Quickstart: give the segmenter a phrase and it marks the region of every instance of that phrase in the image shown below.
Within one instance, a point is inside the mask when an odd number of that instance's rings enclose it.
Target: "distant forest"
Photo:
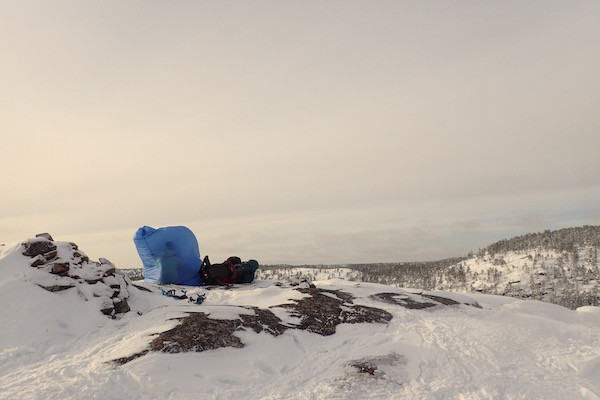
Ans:
[[[466,256],[429,262],[410,262],[336,265],[311,265],[299,266],[281,265],[261,266],[261,277],[274,276],[301,278],[297,268],[309,268],[321,270],[346,268],[360,273],[359,274],[331,275],[338,278],[392,285],[400,287],[428,290],[444,290],[504,295],[520,298],[542,300],[572,308],[588,305],[600,306],[600,275],[598,261],[598,250],[600,246],[600,226],[585,226],[558,230],[527,234],[509,239],[501,240]],[[505,259],[510,252],[521,254],[526,260],[521,268],[510,265]],[[507,275],[519,268],[518,274],[525,277],[510,281]],[[485,265],[484,272],[476,272],[470,268]]]
[[[554,250],[558,252],[572,252],[578,247],[593,247],[598,248],[600,245],[600,226],[590,226],[587,225],[580,227],[567,228],[554,231],[548,230],[538,233],[532,233],[498,241],[479,251],[480,255],[486,252],[492,255],[499,253],[504,253],[510,251],[520,251],[532,249]]]

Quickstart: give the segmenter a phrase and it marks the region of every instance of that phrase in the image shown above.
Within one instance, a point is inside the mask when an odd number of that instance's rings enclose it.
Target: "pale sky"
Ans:
[[[11,244],[48,231],[57,240],[76,242],[91,258],[106,257],[121,268],[142,267],[131,237],[140,226],[186,225],[197,235],[201,253],[218,262],[233,254],[265,264],[353,263],[431,260],[462,255],[506,237],[543,230],[600,223],[600,2],[595,1],[175,1],[52,1],[0,0],[0,188],[0,243]]]

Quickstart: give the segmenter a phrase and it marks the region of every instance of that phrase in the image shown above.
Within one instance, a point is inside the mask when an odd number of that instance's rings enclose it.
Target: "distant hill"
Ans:
[[[492,254],[513,251],[520,251],[532,249],[554,250],[561,252],[565,251],[571,252],[576,248],[588,247],[597,248],[600,246],[600,226],[587,226],[568,228],[553,231],[549,230],[537,233],[531,233],[499,241],[490,245],[479,252]]]
[[[427,290],[445,290],[503,295],[526,299],[536,299],[574,308],[586,305],[598,306],[600,302],[600,282],[598,256],[600,245],[600,226],[583,226],[523,235],[499,241],[465,257],[429,262],[372,264],[324,265],[298,267],[281,265],[261,267],[257,279],[329,279],[334,278],[381,283],[400,287]]]

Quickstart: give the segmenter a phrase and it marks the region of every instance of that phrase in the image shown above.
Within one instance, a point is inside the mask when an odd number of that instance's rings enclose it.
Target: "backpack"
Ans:
[[[211,264],[208,257],[206,255],[198,272],[205,286],[206,285],[223,285],[235,283],[238,270],[242,263],[240,257],[229,257],[225,262],[218,264]]]
[[[255,272],[259,267],[257,260],[250,260],[246,262],[242,262],[240,258],[233,256],[228,258],[225,262],[218,264],[211,264],[208,257],[206,255],[198,272],[204,285],[223,285],[237,283],[251,283],[254,279]]]

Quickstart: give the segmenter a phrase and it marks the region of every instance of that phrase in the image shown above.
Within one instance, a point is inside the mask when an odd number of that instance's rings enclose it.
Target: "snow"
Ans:
[[[396,293],[401,296],[418,296],[420,292],[377,284],[361,283],[323,277],[314,282],[316,287],[353,293],[355,304],[383,309],[394,316],[388,324],[341,324],[334,335],[324,336],[297,329],[289,329],[278,337],[248,330],[235,333],[245,343],[245,348],[223,348],[197,353],[149,353],[119,367],[109,361],[144,351],[156,334],[178,325],[176,318],[201,310],[216,319],[231,319],[254,312],[247,307],[269,308],[308,296],[287,285],[278,286],[276,280],[262,280],[228,289],[186,288],[189,295],[195,293],[207,294],[204,304],[198,305],[160,295],[158,288],[142,282],[134,282],[152,292],[131,288],[128,301],[132,310],[119,319],[111,319],[102,314],[94,301],[88,301],[74,288],[54,293],[48,292],[36,284],[40,271],[31,267],[17,246],[3,248],[0,260],[0,399],[178,399],[199,398],[274,399],[297,398],[326,399],[404,398],[411,399],[497,399],[507,398],[600,399],[600,308],[584,307],[574,310],[542,302],[479,294],[461,294],[442,291],[421,292],[454,300],[462,304],[413,310],[378,301],[370,296],[377,293]],[[285,309],[277,307],[270,309],[286,322],[298,322]],[[377,365],[375,375],[359,372],[354,364]],[[464,303],[479,304],[479,308]]]

